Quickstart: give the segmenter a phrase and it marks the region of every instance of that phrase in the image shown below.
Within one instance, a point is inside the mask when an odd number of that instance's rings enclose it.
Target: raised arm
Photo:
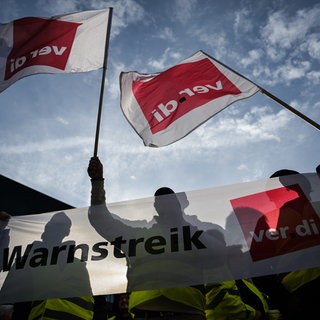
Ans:
[[[89,162],[88,168],[87,170],[88,174],[91,179],[91,187],[92,185],[91,194],[91,205],[97,205],[104,204],[106,199],[105,196],[104,184],[103,171],[103,166],[98,157],[92,157]]]
[[[89,162],[88,168],[87,170],[88,174],[91,179],[91,205],[89,209],[89,213],[88,217],[91,224],[100,235],[106,239],[109,240],[124,234],[128,235],[132,233],[132,228],[127,226],[120,221],[115,219],[112,215],[107,206],[104,185],[103,170],[103,166],[98,157],[92,157]]]

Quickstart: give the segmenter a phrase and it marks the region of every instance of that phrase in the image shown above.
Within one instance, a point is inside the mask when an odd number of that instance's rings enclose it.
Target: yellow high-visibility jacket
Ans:
[[[235,320],[233,319],[242,320],[250,320],[255,318],[256,312],[255,308],[244,302],[240,294],[240,292],[234,280],[230,280],[232,281],[227,281],[216,283],[206,285],[206,312],[207,320]],[[263,307],[265,314],[268,310],[268,305],[263,295],[251,282],[246,280],[242,280],[249,290],[260,300]]]
[[[282,285],[291,293],[295,292],[297,289],[306,284],[314,280],[319,277],[320,277],[320,267],[315,267],[309,269],[293,271],[285,275],[281,281]]]
[[[205,305],[205,297],[204,290],[200,290],[202,286],[187,286],[185,287],[173,288],[152,290],[142,291],[135,291],[131,293],[129,303],[129,311],[133,313],[135,309],[140,309],[144,310],[146,305],[146,310],[163,311],[180,312],[184,312],[188,313],[193,311],[196,312],[202,312],[204,315]]]
[[[94,313],[94,298],[91,296],[85,296],[81,297],[71,298],[66,298],[62,299],[58,298],[44,300],[37,302],[33,302],[31,311],[29,315],[28,320],[63,320],[70,319],[77,320],[75,319],[84,320],[92,320]]]

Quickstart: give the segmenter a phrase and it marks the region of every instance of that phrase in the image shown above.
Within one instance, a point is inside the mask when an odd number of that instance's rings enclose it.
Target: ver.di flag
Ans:
[[[238,100],[250,97],[260,90],[255,84],[221,64],[200,50],[192,56],[169,69],[161,73],[151,74],[144,74],[137,72],[122,72],[120,76],[121,98],[121,108],[128,121],[142,139],[146,146],[159,147],[168,145],[182,138],[229,105]]]
[[[20,79],[27,76],[40,73],[62,73],[85,72],[98,69],[103,66],[106,37],[108,18],[109,20],[109,9],[94,10],[75,13],[48,18],[32,17],[27,17],[15,20],[7,24],[0,24],[0,92],[1,92]]]

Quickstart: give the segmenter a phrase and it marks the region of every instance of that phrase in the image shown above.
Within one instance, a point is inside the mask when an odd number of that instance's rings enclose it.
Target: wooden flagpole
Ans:
[[[107,66],[108,53],[110,36],[111,30],[112,17],[113,9],[111,6],[109,9],[109,11],[107,29],[106,35],[105,50],[103,65],[102,77],[100,93],[99,105],[97,118],[96,131],[94,148],[94,152],[93,156],[96,157],[98,153],[98,147],[100,128],[101,118],[103,99],[105,83],[106,72]]]

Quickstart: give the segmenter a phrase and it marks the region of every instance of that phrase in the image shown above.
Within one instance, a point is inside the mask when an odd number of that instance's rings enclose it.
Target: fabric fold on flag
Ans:
[[[193,55],[167,70],[161,73],[145,74],[134,71],[120,73],[121,108],[127,120],[142,139],[146,146],[159,147],[171,144],[183,138],[199,126],[231,104],[238,100],[247,98],[258,92],[260,88],[250,81],[217,61],[203,52],[199,51]]]
[[[6,24],[0,24],[0,93],[20,79],[34,74],[45,73],[64,73],[85,72],[98,69],[103,66],[109,9],[93,10],[57,16],[49,18],[31,17],[27,17],[16,20]]]

